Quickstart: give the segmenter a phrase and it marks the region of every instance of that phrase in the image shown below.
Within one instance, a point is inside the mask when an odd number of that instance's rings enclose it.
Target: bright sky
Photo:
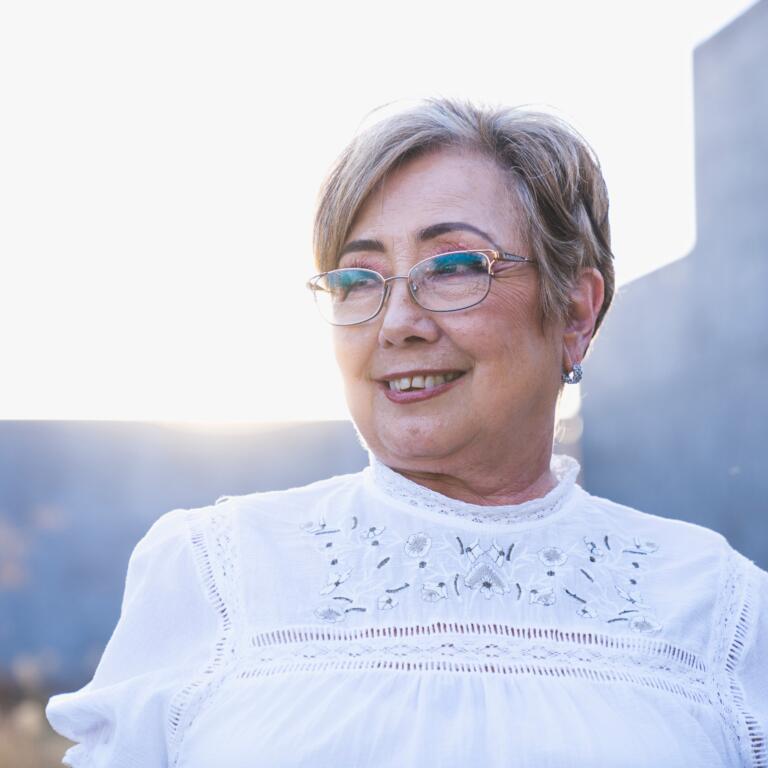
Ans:
[[[0,418],[271,420],[348,418],[326,328],[317,317],[304,281],[312,274],[311,227],[314,202],[323,174],[369,110],[386,102],[432,95],[462,96],[493,103],[523,104],[554,109],[583,132],[600,156],[611,197],[611,224],[619,279],[622,283],[687,254],[695,240],[693,157],[692,48],[751,5],[751,0],[500,2],[342,2],[262,4],[251,2],[53,2],[24,0],[0,8],[0,251],[0,351]]]

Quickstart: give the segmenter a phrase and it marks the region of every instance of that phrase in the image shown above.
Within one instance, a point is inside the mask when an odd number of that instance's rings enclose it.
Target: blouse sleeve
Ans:
[[[751,759],[750,766],[768,766],[768,670],[768,573],[751,562],[747,563],[747,587],[741,615],[747,620],[741,627],[744,631],[737,634],[734,645],[735,672],[743,694],[743,708],[747,745],[746,752]],[[743,646],[743,654],[738,653]]]
[[[161,516],[134,548],[129,560],[120,617],[91,680],[79,691],[51,696],[45,713],[54,731],[77,743],[65,753],[63,763],[74,768],[160,768],[168,765],[168,727],[171,698],[211,656],[218,625],[218,615],[205,594],[196,564],[187,521],[188,510],[176,509]]]

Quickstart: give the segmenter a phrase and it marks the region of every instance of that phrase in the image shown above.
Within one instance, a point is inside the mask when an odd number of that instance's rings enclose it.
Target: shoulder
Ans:
[[[582,505],[577,523],[590,531],[599,544],[598,533],[618,534],[623,552],[630,553],[632,586],[619,593],[637,602],[621,612],[641,611],[651,634],[668,645],[694,674],[701,676],[722,717],[735,749],[741,752],[744,765],[763,765],[767,756],[765,735],[768,724],[768,664],[765,659],[768,646],[768,573],[731,546],[725,536],[704,526],[676,519],[672,509],[669,517],[651,514],[580,490]],[[614,574],[621,585],[621,567]]]
[[[632,554],[632,563],[646,595],[655,605],[672,640],[711,659],[730,627],[730,617],[737,613],[746,593],[747,586],[757,578],[757,566],[733,548],[725,536],[707,527],[679,519],[649,513],[583,491],[585,512],[600,528],[619,536],[624,551]]]
[[[200,567],[200,558],[195,545],[195,521],[205,520],[213,507],[175,508],[160,515],[150,526],[134,546],[128,561],[122,607],[123,611],[137,603],[181,601],[193,603],[200,597],[200,582],[203,577]]]
[[[345,507],[362,488],[364,477],[364,471],[337,475],[303,485],[281,490],[255,492],[250,494],[221,496],[214,505],[214,513],[226,512],[237,516],[241,519],[257,518],[263,521],[274,519],[285,521],[287,517],[296,520],[302,518],[303,513],[340,507]]]
[[[720,533],[702,525],[682,520],[674,516],[674,510],[670,510],[670,516],[664,516],[646,512],[618,502],[586,492],[582,489],[585,506],[591,515],[596,516],[607,526],[632,538],[640,538],[660,544],[664,543],[670,551],[674,551],[687,560],[691,558],[699,559],[704,557],[724,558],[735,552],[726,538]]]
[[[162,549],[179,543],[186,537],[188,530],[188,521],[191,510],[180,508],[176,508],[164,513],[153,522],[136,545],[136,549],[140,552],[156,549]]]
[[[164,513],[152,523],[135,545],[129,558],[128,571],[129,578],[138,571],[148,568],[150,564],[168,564],[177,559],[174,555],[181,555],[187,550],[189,537],[189,528],[188,521],[189,509],[176,508]]]
[[[271,538],[265,534],[281,532],[305,523],[313,517],[326,518],[326,510],[347,510],[349,498],[362,486],[363,471],[323,479],[301,486],[280,490],[221,496],[212,504],[197,507],[172,509],[155,520],[135,546],[130,558],[129,569],[134,572],[162,564],[168,569],[184,560],[192,560],[205,576],[216,563],[223,562],[222,570],[226,572],[226,564],[235,556],[243,535],[249,531],[256,532],[257,538],[265,541]]]
[[[149,527],[136,544],[131,554],[131,563],[135,564],[143,561],[167,558],[172,560],[174,555],[181,557],[190,553],[194,540],[195,530],[204,526],[214,513],[215,505],[211,505],[189,508],[175,508],[160,515]]]

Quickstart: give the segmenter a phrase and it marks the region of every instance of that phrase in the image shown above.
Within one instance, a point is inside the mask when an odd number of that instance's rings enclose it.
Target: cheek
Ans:
[[[370,340],[366,337],[370,336],[359,329],[343,328],[335,327],[333,331],[333,344],[335,357],[346,386],[348,387],[354,384],[357,379],[364,375],[370,356]]]
[[[476,345],[478,354],[487,359],[500,359],[528,349],[532,352],[545,346],[549,343],[541,327],[538,311],[538,302],[531,286],[519,285],[504,285],[493,295],[488,297],[482,305],[476,321],[478,328]]]
[[[535,286],[508,286],[489,297],[482,306],[482,313],[477,313],[476,332],[467,349],[473,356],[477,369],[478,382],[489,407],[500,397],[505,398],[513,391],[518,391],[520,395],[531,389],[549,389],[542,384],[557,375],[559,355],[555,338],[551,331],[542,326]]]
[[[527,326],[538,318],[538,304],[537,285],[536,281],[519,279],[512,276],[507,278],[500,278],[495,281],[486,302],[493,315],[512,327],[518,327]]]

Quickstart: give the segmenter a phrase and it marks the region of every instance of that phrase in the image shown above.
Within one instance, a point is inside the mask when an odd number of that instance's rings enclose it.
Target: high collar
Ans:
[[[469,503],[443,495],[411,480],[382,463],[373,453],[369,451],[369,465],[367,472],[373,485],[385,495],[394,501],[408,505],[426,513],[458,518],[478,523],[511,524],[528,523],[550,517],[561,510],[571,495],[581,467],[577,460],[567,454],[552,454],[550,466],[558,481],[557,485],[544,496],[517,504],[503,505],[484,505]]]

